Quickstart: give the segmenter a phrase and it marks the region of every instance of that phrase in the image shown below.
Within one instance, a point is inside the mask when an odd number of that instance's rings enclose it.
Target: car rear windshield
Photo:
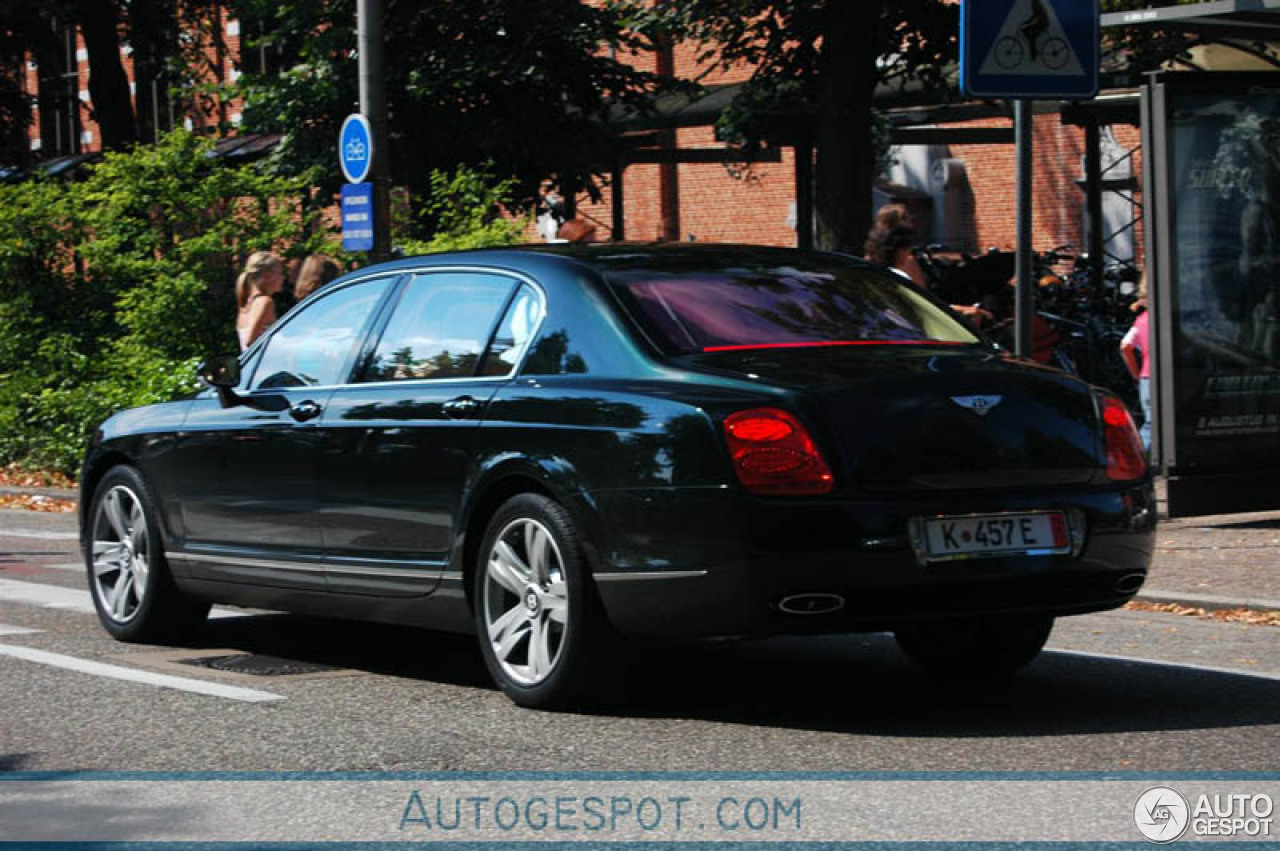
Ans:
[[[937,302],[903,278],[888,272],[852,265],[806,265],[790,262],[678,270],[608,270],[608,280],[642,328],[670,355],[757,348],[885,344],[966,345],[980,342],[974,333],[938,306]]]

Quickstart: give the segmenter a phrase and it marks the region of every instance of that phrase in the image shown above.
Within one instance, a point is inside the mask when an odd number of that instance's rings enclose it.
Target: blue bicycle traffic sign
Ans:
[[[350,183],[359,183],[365,180],[369,173],[372,164],[373,152],[372,131],[368,120],[361,114],[350,114],[343,122],[339,136],[339,163],[344,176]]]
[[[1096,95],[1098,88],[1100,45],[1100,0],[963,0],[961,12],[961,89],[973,97],[1025,99],[1089,99]]]

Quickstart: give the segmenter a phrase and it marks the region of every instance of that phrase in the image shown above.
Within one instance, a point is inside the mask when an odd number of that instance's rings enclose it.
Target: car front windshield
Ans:
[[[857,345],[969,345],[979,343],[978,337],[907,280],[866,266],[792,262],[758,263],[707,268],[610,270],[606,277],[647,334],[668,354],[690,354],[738,349]]]

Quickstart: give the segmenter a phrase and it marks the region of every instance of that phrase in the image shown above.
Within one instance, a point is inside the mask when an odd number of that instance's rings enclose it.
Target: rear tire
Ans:
[[[1027,665],[1040,653],[1051,632],[1054,620],[1051,616],[1002,616],[998,617],[958,619],[909,625],[899,628],[895,634],[899,646],[913,662],[928,671],[953,679],[988,680],[1008,677]]]
[[[88,519],[85,559],[92,599],[103,627],[117,640],[133,643],[167,643],[181,640],[195,633],[207,617],[210,604],[189,599],[178,590],[169,571],[155,503],[146,484],[136,469],[119,465],[108,472],[97,485]]]
[[[478,553],[473,590],[474,614],[483,657],[493,679],[512,701],[521,706],[544,709],[578,708],[601,702],[620,669],[612,633],[590,578],[579,532],[565,508],[543,495],[528,493],[515,496],[502,505],[490,521]]]

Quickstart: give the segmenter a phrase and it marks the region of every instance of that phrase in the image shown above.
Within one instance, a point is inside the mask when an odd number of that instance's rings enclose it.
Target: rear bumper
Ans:
[[[669,637],[827,633],[884,630],[911,621],[1004,613],[1075,614],[1118,607],[1132,597],[1145,579],[1154,549],[1155,503],[1150,482],[1119,489],[1047,493],[977,494],[876,501],[767,500],[745,497],[735,489],[615,491],[591,495],[591,512],[596,518],[594,559],[598,591],[613,625],[624,634]],[[1067,509],[1083,519],[1084,539],[1079,555],[1001,557],[926,564],[918,558],[908,539],[908,519],[922,515]],[[818,613],[808,613],[803,598],[789,613],[779,603],[796,596],[813,595]]]

